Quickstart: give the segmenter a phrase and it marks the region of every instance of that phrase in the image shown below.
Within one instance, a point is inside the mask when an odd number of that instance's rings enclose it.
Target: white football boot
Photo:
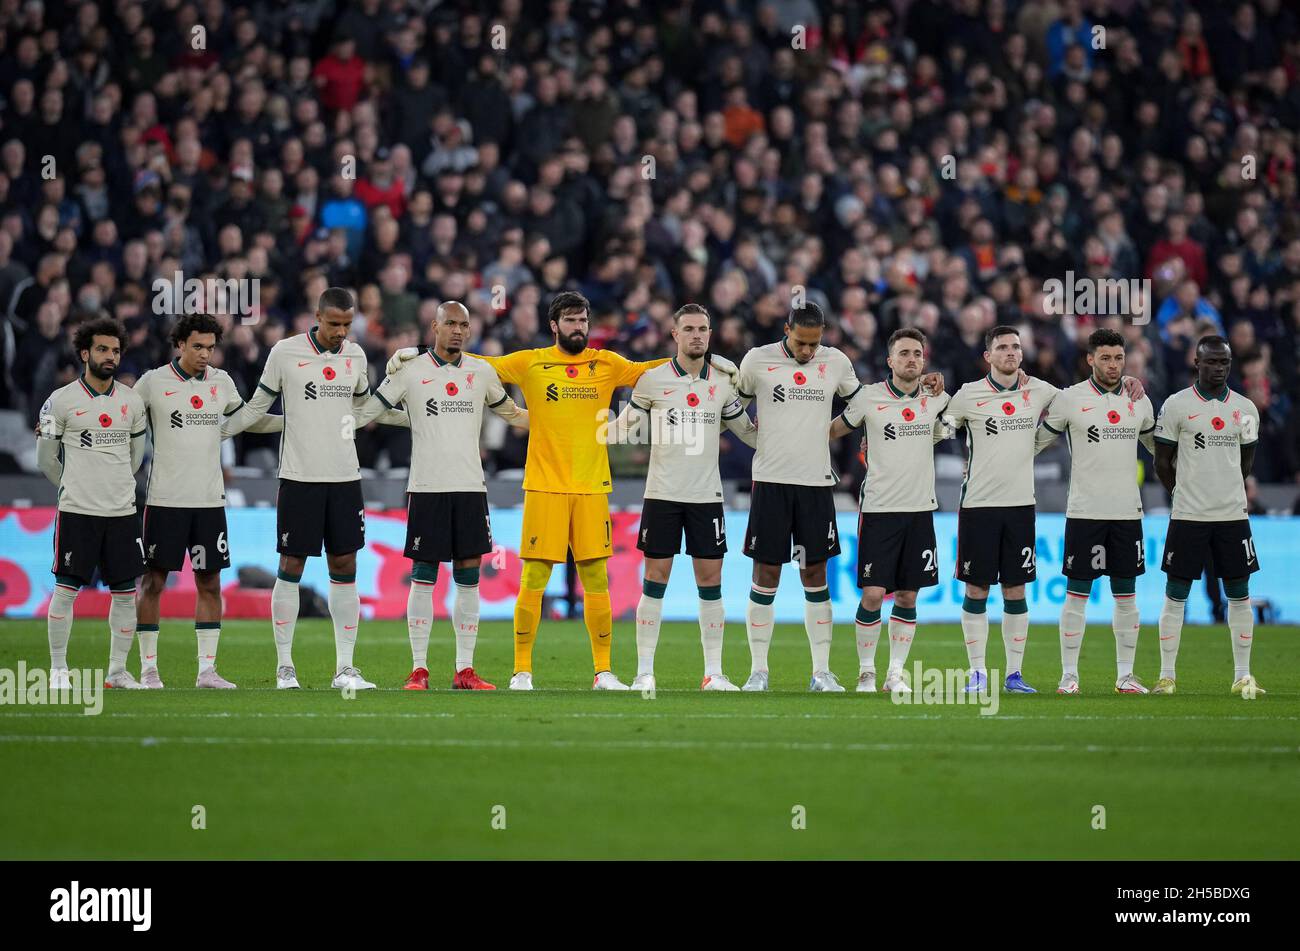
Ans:
[[[597,690],[626,691],[631,689],[628,685],[622,682],[610,671],[602,671],[594,677],[592,689]],[[651,674],[651,680],[653,683],[653,677]]]
[[[228,681],[219,675],[214,666],[198,674],[196,681],[196,688],[215,689],[236,689],[236,685]]]
[[[738,692],[741,688],[736,685],[723,674],[718,674],[711,676],[705,677],[701,684],[701,691],[734,691]]]
[[[49,675],[49,690],[68,690],[72,689],[70,677],[70,672],[68,668],[51,668]]]
[[[300,685],[296,676],[296,671],[293,665],[283,665],[277,668],[276,677],[276,683],[277,689],[300,689]]]
[[[514,674],[511,679],[508,686],[510,690],[525,691],[531,691],[534,689],[532,676],[532,672],[525,672],[521,671]]]
[[[154,667],[142,672],[140,680],[141,685],[148,689],[163,689],[164,685],[160,677],[158,670]]]
[[[753,692],[766,692],[769,688],[769,672],[765,670],[752,672],[744,685],[741,687],[742,691]]]
[[[368,690],[376,689],[376,685],[365,680],[358,669],[354,667],[346,667],[337,672],[332,682],[332,687],[336,689]]]
[[[654,691],[656,688],[656,680],[654,674],[650,673],[648,674],[640,674],[635,677],[629,688],[634,691]]]
[[[105,682],[105,687],[111,688],[128,689],[146,689],[143,685],[139,683],[129,671],[124,669],[108,675]]]
[[[877,685],[876,672],[873,670],[860,672],[856,688],[856,692],[865,693],[870,693],[877,692]]]
[[[814,672],[810,680],[809,692],[844,692],[845,688],[839,683],[836,675],[829,671]]]
[[[1065,695],[1078,695],[1081,691],[1079,677],[1077,674],[1064,674],[1058,684],[1057,693]]]
[[[912,693],[912,689],[909,685],[906,673],[901,670],[890,670],[887,674],[883,687],[883,691],[893,693],[908,694]]]

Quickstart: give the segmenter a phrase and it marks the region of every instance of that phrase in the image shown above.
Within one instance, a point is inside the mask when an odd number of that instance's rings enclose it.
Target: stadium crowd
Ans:
[[[578,289],[593,302],[592,342],[640,359],[671,353],[671,313],[684,302],[704,303],[713,317],[714,350],[738,362],[749,347],[776,340],[796,286],[833,317],[825,342],[845,350],[865,382],[883,378],[885,337],[903,325],[924,329],[950,390],[985,373],[983,332],[997,323],[1023,327],[1027,370],[1061,387],[1083,377],[1083,342],[1100,318],[1047,313],[1044,282],[1056,277],[1151,279],[1150,324],[1125,324],[1130,366],[1157,403],[1190,382],[1191,343],[1204,332],[1225,332],[1236,353],[1231,384],[1259,406],[1263,431],[1254,471],[1262,482],[1294,481],[1300,466],[1300,210],[1295,169],[1300,108],[1300,18],[1281,0],[1240,3],[1160,0],[657,0],[448,2],[404,0],[102,0],[0,0],[0,404],[33,422],[46,396],[80,372],[69,341],[78,323],[105,313],[123,320],[131,336],[120,372],[127,382],[171,356],[154,279],[258,279],[259,303],[246,318],[230,317],[221,364],[248,394],[274,342],[312,326],[315,299],[330,284],[356,289],[355,337],[371,357],[373,384],[394,349],[422,342],[438,302],[457,298],[471,309],[477,353],[550,345],[544,313],[557,291]],[[363,465],[409,459],[409,433],[371,427],[360,447]],[[490,469],[521,466],[524,436],[505,432],[487,452]],[[724,455],[723,476],[748,480],[749,451],[735,442]],[[274,445],[275,436],[243,435],[240,452]],[[857,447],[839,447],[848,485]]]

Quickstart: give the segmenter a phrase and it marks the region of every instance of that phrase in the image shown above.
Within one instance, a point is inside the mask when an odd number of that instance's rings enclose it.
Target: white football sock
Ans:
[[[1067,591],[1062,607],[1059,625],[1059,631],[1062,671],[1063,675],[1078,675],[1078,662],[1086,625],[1085,616],[1087,597],[1073,592]]]
[[[1250,659],[1253,642],[1254,616],[1250,597],[1238,600],[1228,599],[1227,612],[1227,620],[1231,638],[1234,663],[1234,681],[1250,675]]]
[[[126,662],[136,631],[136,600],[134,591],[112,594],[108,620],[111,632],[111,641],[109,665],[107,673],[112,674],[125,669]]]
[[[292,648],[300,601],[298,581],[288,581],[277,577],[272,591],[271,610],[273,622],[273,634],[276,646],[278,666],[293,666]]]
[[[50,652],[50,669],[67,669],[66,657],[73,617],[73,609],[78,591],[56,584],[47,610],[47,634]]]
[[[220,625],[217,621],[213,626],[205,627],[196,627],[198,671],[201,674],[214,667],[220,634]]]
[[[140,650],[141,670],[142,674],[146,671],[157,668],[157,647],[160,633],[156,624],[150,628],[137,625],[137,634]]]
[[[412,669],[427,668],[427,654],[433,615],[433,583],[419,581],[412,579],[408,596],[407,614],[408,634],[412,655]]]
[[[336,673],[354,665],[354,652],[359,621],[359,599],[355,581],[345,582],[338,582],[331,579],[328,601],[329,611],[333,624],[336,648]]]
[[[897,673],[902,671],[906,663],[916,631],[916,621],[897,617],[891,613],[888,625],[890,645],[889,673]]]
[[[1005,677],[1014,673],[1021,672],[1026,645],[1029,626],[1029,613],[1010,613],[1004,609],[1002,620],[1002,631],[1006,664]]]
[[[1185,602],[1173,599],[1166,596],[1159,619],[1158,626],[1160,640],[1161,662],[1160,678],[1176,678],[1175,670],[1184,618]]]
[[[855,617],[855,641],[859,658],[860,673],[875,672],[875,657],[876,649],[881,633],[880,611],[866,613],[875,615],[875,619],[869,622],[861,622],[860,618],[865,610],[860,606]]]
[[[660,632],[663,604],[663,599],[653,597],[643,592],[636,608],[636,644],[638,661],[637,676],[653,674],[655,653]]]
[[[472,667],[479,623],[480,610],[479,589],[478,585],[462,585],[456,582],[452,618],[456,647],[456,672]]]
[[[827,585],[822,585],[814,588],[805,587],[804,616],[805,627],[810,647],[812,669],[814,673],[828,671],[833,631],[833,619],[832,604],[827,596]],[[823,600],[808,600],[809,593]]]
[[[754,585],[751,590],[751,595],[757,595],[769,601],[765,605],[754,601],[752,596],[747,603],[746,616],[746,630],[751,656],[751,672],[768,671],[768,655],[773,633],[774,606],[769,600],[777,593],[775,588],[766,588]]]
[[[1117,680],[1133,673],[1140,628],[1140,620],[1135,595],[1115,595],[1112,622],[1116,645]]]
[[[725,625],[725,606],[720,598],[699,600],[699,620],[704,658],[704,677],[718,676],[722,674],[722,659]]]
[[[986,612],[972,613],[963,609],[961,616],[961,623],[964,641],[967,650],[969,669],[974,672],[987,673],[985,656],[989,632],[988,616]]]

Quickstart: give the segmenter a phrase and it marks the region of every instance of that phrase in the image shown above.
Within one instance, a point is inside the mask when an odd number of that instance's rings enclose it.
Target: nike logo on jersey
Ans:
[[[421,384],[424,385],[434,382],[434,380],[432,379],[422,379]]]
[[[888,408],[888,403],[883,405],[877,405],[876,408],[877,411],[882,411]]]
[[[163,396],[168,396],[175,395],[176,391],[165,391]]]
[[[983,401],[977,401],[976,406],[978,407],[982,407],[993,400],[985,400]]]
[[[766,368],[767,372],[773,372],[781,368],[779,366],[769,366]]]
[[[301,361],[296,364],[300,368],[304,367],[310,364],[310,361],[303,362]]]
[[[1188,418],[1190,420],[1194,420],[1199,417],[1200,414],[1196,414],[1194,415],[1189,415]]]
[[[80,410],[82,411],[75,411],[75,415],[79,417],[79,416],[83,415],[88,411],[84,410]]]
[[[673,391],[674,390],[668,389],[670,390],[664,390],[662,395],[667,396],[672,395]]]
[[[1080,407],[1080,411],[1085,413],[1090,411],[1096,407],[1089,406],[1087,407]]]

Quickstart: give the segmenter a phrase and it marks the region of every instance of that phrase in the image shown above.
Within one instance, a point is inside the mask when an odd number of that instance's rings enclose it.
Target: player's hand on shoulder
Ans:
[[[420,351],[418,347],[407,347],[399,349],[395,352],[386,365],[385,370],[386,375],[392,375],[400,371],[403,365],[408,361],[415,358],[419,355]]]
[[[709,361],[712,368],[728,376],[733,383],[737,381],[739,374],[739,367],[732,361],[726,358],[716,354],[710,354]]]
[[[1140,380],[1134,377],[1124,376],[1121,382],[1124,391],[1130,400],[1137,401],[1142,399],[1145,395],[1145,390]]]
[[[933,371],[924,375],[921,379],[924,390],[931,396],[939,396],[944,392],[945,386],[944,376],[941,371]]]
[[[1030,377],[1023,368],[1022,368],[1017,371],[1017,387],[1025,387],[1029,385],[1031,379]]]

